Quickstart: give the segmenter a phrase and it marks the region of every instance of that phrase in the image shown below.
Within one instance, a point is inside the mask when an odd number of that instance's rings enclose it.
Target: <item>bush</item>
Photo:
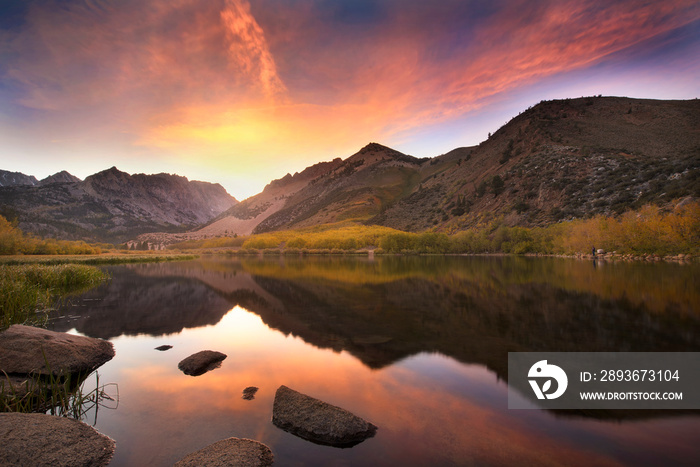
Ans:
[[[391,253],[399,253],[411,251],[414,249],[413,234],[405,232],[398,232],[396,233],[388,234],[381,239],[379,246],[385,251]]]
[[[449,238],[445,233],[428,232],[416,235],[413,243],[414,245],[414,249],[421,253],[448,253],[451,249],[451,243]]]
[[[490,184],[491,186],[492,191],[495,196],[497,196],[503,192],[505,185],[505,184],[503,180],[499,175],[495,175],[491,180]]]

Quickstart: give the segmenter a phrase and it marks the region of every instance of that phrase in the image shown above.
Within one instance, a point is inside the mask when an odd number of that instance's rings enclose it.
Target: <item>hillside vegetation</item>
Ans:
[[[82,241],[57,240],[52,238],[42,239],[26,234],[0,215],[0,255],[14,255],[18,254],[31,255],[89,255],[102,253],[102,248],[98,246],[88,244]]]
[[[292,230],[271,232],[236,238],[222,237],[196,241],[192,240],[171,245],[172,249],[218,248],[245,253],[257,252],[294,254],[303,253],[338,253],[371,250],[380,253],[447,254],[511,253],[516,254],[561,254],[565,255],[588,254],[594,248],[623,255],[700,255],[700,202],[688,202],[680,205],[668,213],[657,206],[646,205],[639,209],[626,212],[620,216],[597,215],[591,218],[556,223],[543,227],[508,226],[503,216],[465,230],[449,235],[443,232],[427,231],[419,233],[402,231],[382,226],[367,226],[350,223],[324,225]]]

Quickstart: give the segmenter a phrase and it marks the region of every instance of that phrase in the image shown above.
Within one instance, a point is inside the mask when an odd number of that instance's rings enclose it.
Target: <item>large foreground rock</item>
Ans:
[[[224,353],[209,350],[205,350],[196,353],[179,362],[178,368],[187,375],[194,376],[198,376],[219,367],[222,361],[228,357]]]
[[[211,445],[188,455],[180,461],[175,464],[176,467],[197,467],[201,466],[216,467],[224,467],[228,466],[241,467],[266,467],[272,465],[274,457],[269,447],[259,442],[250,439],[232,438],[228,438]]]
[[[375,435],[377,427],[344,409],[332,405],[293,390],[283,385],[277,390],[273,406],[273,422],[277,427],[315,443],[340,447],[351,447]]]
[[[41,414],[0,413],[0,465],[37,466],[104,466],[109,463],[114,453],[115,443],[112,439],[99,433],[91,427],[77,420]]]
[[[55,375],[75,374],[79,373],[86,375],[114,357],[115,353],[112,344],[104,340],[51,331],[35,327],[20,325],[13,325],[0,334],[0,370],[11,375],[47,375],[51,373]]]

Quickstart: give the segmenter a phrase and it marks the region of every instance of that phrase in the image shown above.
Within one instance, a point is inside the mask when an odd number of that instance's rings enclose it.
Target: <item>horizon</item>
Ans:
[[[542,2],[510,1],[445,1],[433,6],[414,1],[297,2],[293,7],[281,0],[186,0],[177,7],[164,0],[71,2],[52,0],[36,0],[0,6],[0,169],[32,175],[41,180],[64,169],[81,179],[114,166],[127,173],[169,173],[219,184],[240,201],[260,192],[270,182],[319,162],[350,157],[372,140],[414,157],[434,157],[459,147],[475,146],[527,108],[545,100],[597,95],[685,101],[700,95],[700,3],[684,0],[644,4],[635,0]]]

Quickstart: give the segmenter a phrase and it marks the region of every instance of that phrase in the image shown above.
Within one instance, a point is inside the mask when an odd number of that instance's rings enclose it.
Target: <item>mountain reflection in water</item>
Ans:
[[[61,312],[71,317],[55,323],[55,330],[74,328],[86,335],[107,339],[122,335],[148,334],[155,336],[176,333],[184,329],[215,324],[236,304],[259,315],[269,327],[296,336],[317,347],[348,351],[370,368],[382,368],[408,356],[424,352],[438,352],[463,362],[484,364],[505,379],[508,351],[700,351],[700,293],[694,285],[695,271],[693,266],[610,263],[594,268],[590,262],[529,258],[458,258],[442,257],[358,259],[354,258],[279,258],[272,259],[212,260],[110,267],[111,281],[65,305]]]
[[[100,371],[120,386],[122,402],[114,414],[102,412],[99,429],[118,441],[114,465],[170,465],[185,454],[230,436],[255,438],[271,446],[280,465],[401,465],[548,464],[591,465],[652,464],[664,461],[693,464],[700,456],[700,419],[695,411],[519,411],[506,409],[507,352],[516,351],[700,351],[700,292],[697,288],[698,265],[593,262],[545,258],[443,257],[334,257],[210,258],[195,261],[107,267],[112,280],[65,303],[51,322],[54,330],[76,330],[82,334],[113,340],[118,355]],[[347,451],[315,446],[280,431],[270,424],[272,398],[280,383],[351,410],[380,427],[377,436]],[[230,355],[222,367],[197,378],[183,377],[176,363],[193,351],[215,349]],[[241,390],[252,385],[261,388],[254,400],[243,400]],[[599,418],[638,420],[637,424],[600,422]],[[151,350],[162,344],[174,344],[166,353]]]

